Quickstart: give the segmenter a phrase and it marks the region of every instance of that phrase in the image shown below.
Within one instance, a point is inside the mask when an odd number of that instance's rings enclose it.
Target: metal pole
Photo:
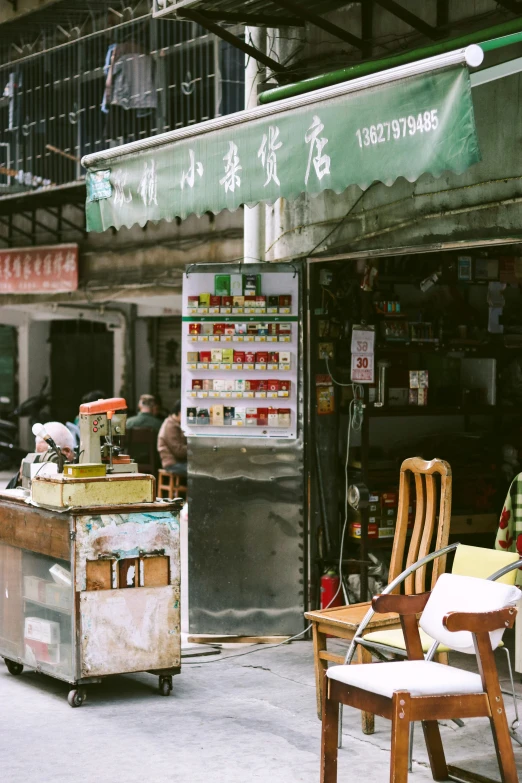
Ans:
[[[264,261],[265,255],[265,204],[258,204],[252,207],[244,206],[244,263],[256,263]],[[252,109],[258,106],[258,86],[261,82],[263,75],[261,64],[250,55],[246,55],[245,66],[245,110]],[[245,41],[256,49],[264,52],[266,45],[266,32],[263,28],[245,27]]]

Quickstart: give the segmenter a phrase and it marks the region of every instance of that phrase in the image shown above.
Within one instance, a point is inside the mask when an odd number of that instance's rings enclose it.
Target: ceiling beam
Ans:
[[[14,224],[14,221],[10,220],[5,220],[2,218],[0,218],[0,224],[6,226],[10,236],[14,231],[30,240],[34,244],[35,240],[35,236],[25,231]]]
[[[34,231],[34,227],[38,226],[43,230],[51,234],[57,238],[59,237],[59,233],[57,230],[50,227],[38,220],[35,215],[35,210],[31,213],[27,213],[23,212],[17,213],[22,217],[32,223],[33,233]]]
[[[303,26],[304,22],[294,17],[287,17],[256,13],[242,12],[229,12],[227,11],[219,12],[204,10],[205,17],[213,21],[220,21],[235,24],[243,24],[253,26],[264,26],[276,28],[282,26]]]
[[[84,236],[86,235],[86,231],[85,227],[77,225],[72,221],[66,218],[61,213],[61,207],[57,208],[55,213],[53,208],[45,208],[42,210],[48,213],[53,217],[58,220],[63,224],[80,233]]]
[[[374,8],[374,4],[373,0],[365,0],[367,1],[361,4],[361,34],[363,43],[362,56],[365,59],[371,58],[373,53],[373,30]]]
[[[306,6],[292,0],[272,0],[274,3],[317,27],[347,43],[360,49],[364,46],[363,40],[337,25],[332,23],[320,16],[306,9]]]
[[[282,74],[286,72],[286,68],[280,63],[254,47],[248,44],[225,28],[215,23],[199,11],[195,11],[190,9],[183,9],[183,18],[189,19],[228,43],[242,51],[276,73]]]
[[[435,27],[427,23],[416,15],[406,9],[393,0],[374,0],[378,5],[424,35],[432,40],[436,40],[444,34]]]

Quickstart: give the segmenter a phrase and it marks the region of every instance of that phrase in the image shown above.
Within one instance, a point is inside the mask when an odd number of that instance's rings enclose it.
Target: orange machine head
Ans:
[[[81,404],[80,407],[80,414],[89,414],[112,413],[116,411],[128,409],[125,399],[121,398],[109,398],[107,399],[101,399],[93,402]]]

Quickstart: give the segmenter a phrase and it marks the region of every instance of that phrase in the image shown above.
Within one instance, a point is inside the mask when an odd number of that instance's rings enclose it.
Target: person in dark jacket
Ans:
[[[187,475],[187,439],[181,427],[180,416],[181,403],[178,401],[173,407],[171,413],[161,426],[159,431],[157,445],[163,469],[175,474],[185,476]]]

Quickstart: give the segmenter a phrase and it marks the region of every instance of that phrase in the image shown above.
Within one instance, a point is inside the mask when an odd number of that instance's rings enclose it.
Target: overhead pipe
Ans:
[[[350,80],[453,51],[477,43],[484,52],[490,51],[517,43],[522,42],[522,17],[519,18],[485,29],[407,52],[341,69],[295,83],[278,87],[261,93],[259,97],[259,104],[266,104]]]

